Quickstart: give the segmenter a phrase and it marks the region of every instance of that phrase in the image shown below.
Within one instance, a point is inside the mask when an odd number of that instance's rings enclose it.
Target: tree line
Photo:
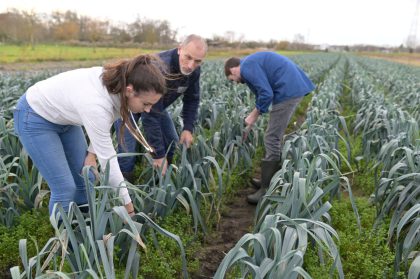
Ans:
[[[132,23],[114,23],[107,20],[100,20],[78,14],[72,11],[61,12],[57,11],[48,14],[36,13],[32,11],[22,11],[15,9],[11,9],[6,12],[0,14],[0,43],[19,44],[29,44],[33,46],[40,43],[60,43],[82,45],[130,47],[139,45],[150,48],[163,48],[176,45],[177,30],[172,28],[167,20],[154,20],[137,17]],[[354,51],[381,51],[404,52],[420,52],[420,45],[415,48],[408,48],[403,45],[396,47],[383,47],[370,45],[338,46],[331,46],[325,47],[308,44],[302,34],[295,34],[292,41],[280,40],[282,41],[271,40],[267,42],[246,40],[244,34],[237,34],[233,31],[226,31],[224,35],[214,35],[206,40],[210,47],[229,48],[263,48],[279,50],[295,50]]]
[[[77,42],[96,43],[100,42],[124,44],[127,43],[146,43],[152,45],[157,44],[161,45],[172,44],[176,42],[176,38],[177,31],[172,29],[168,21],[154,20],[137,18],[133,23],[121,23],[115,24],[105,20],[100,20],[85,16],[78,15],[76,12],[70,11],[62,12],[56,11],[49,14],[43,14],[26,11],[20,11],[16,9],[11,9],[4,13],[0,13],[0,42],[4,43],[19,44],[29,43],[33,45],[39,43]]]
[[[62,12],[56,11],[49,14],[42,14],[31,11],[22,11],[15,9],[11,9],[4,13],[0,13],[0,43],[19,44],[31,44],[32,46],[39,43],[51,43],[82,44],[130,46],[134,44],[140,44],[149,47],[162,47],[176,44],[177,30],[172,29],[169,22],[165,20],[161,20],[141,19],[139,16],[134,22],[128,23],[120,23],[116,24],[106,20],[100,20],[80,15],[75,12],[71,11]],[[209,45],[213,47],[244,48],[266,48],[284,50],[311,49],[311,46],[305,44],[303,35],[297,34],[293,42],[272,40],[268,42],[245,40],[244,35],[239,35],[232,31],[226,31],[225,35],[213,35],[213,38],[207,39]]]

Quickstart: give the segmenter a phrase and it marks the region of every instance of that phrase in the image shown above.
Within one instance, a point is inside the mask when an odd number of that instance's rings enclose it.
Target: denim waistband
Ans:
[[[15,109],[21,109],[19,110],[29,109],[27,108],[31,109],[31,108],[28,102],[27,103],[26,93],[24,93],[19,99],[16,105]]]

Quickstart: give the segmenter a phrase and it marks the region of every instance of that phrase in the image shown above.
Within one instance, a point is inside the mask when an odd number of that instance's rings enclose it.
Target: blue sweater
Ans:
[[[308,94],[315,89],[314,85],[304,72],[292,61],[288,58],[273,52],[258,52],[241,59],[240,66],[240,74],[242,79],[256,96],[256,107],[260,113],[264,113],[268,112],[269,106],[294,98],[300,97]]]
[[[167,66],[167,71],[171,74],[170,79],[166,81],[167,91],[161,99],[155,104],[154,104],[150,113],[144,113],[141,115],[147,141],[155,150],[156,157],[161,158],[165,156],[166,148],[163,140],[161,127],[160,124],[160,113],[179,98],[181,95],[183,103],[182,115],[184,125],[183,130],[187,130],[193,132],[195,123],[197,119],[200,97],[199,81],[201,69],[199,67],[193,71],[190,75],[186,76],[182,75],[180,71],[179,58],[177,49],[173,49],[159,53],[159,56]]]

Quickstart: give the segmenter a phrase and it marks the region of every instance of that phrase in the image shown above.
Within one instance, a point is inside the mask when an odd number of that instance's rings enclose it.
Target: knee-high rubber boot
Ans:
[[[257,178],[251,178],[250,182],[252,186],[256,188],[257,189],[261,188],[261,179]]]
[[[257,189],[260,189],[261,187],[261,180],[262,179],[253,177],[250,180],[250,182],[251,186],[252,186]],[[279,168],[281,167],[280,163],[282,162],[280,160],[279,162]]]
[[[280,167],[280,161],[276,160],[277,161],[272,161],[262,160],[261,163],[261,188],[256,192],[252,194],[247,196],[247,201],[251,204],[257,204],[261,198],[262,197],[264,196],[270,184],[271,179]]]

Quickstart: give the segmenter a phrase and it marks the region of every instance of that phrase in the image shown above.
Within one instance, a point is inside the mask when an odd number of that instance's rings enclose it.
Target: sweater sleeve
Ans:
[[[260,66],[255,64],[256,65],[241,65],[241,75],[250,86],[256,95],[256,108],[260,113],[264,113],[268,112],[269,107],[273,100],[273,91],[270,84],[264,71]]]
[[[104,171],[109,160],[110,171],[109,176],[109,185],[114,187],[122,199],[124,204],[130,203],[131,201],[128,191],[125,185],[123,176],[120,170],[112,140],[110,129],[113,122],[113,116],[112,112],[108,112],[102,108],[91,105],[88,110],[84,110],[80,115],[91,144],[89,150],[93,149],[96,154],[102,170]]]
[[[194,73],[195,75],[194,79],[190,82],[192,82],[184,94],[183,101],[182,115],[184,127],[183,130],[187,130],[193,133],[195,124],[197,120],[199,104],[200,102],[200,88],[199,84],[200,80],[200,70]]]
[[[142,113],[141,119],[142,119],[143,128],[145,132],[145,136],[148,143],[153,147],[154,151],[154,158],[159,159],[165,157],[166,152],[165,147],[163,136],[163,132],[161,128],[161,114],[163,110],[163,103],[162,98],[159,102],[152,106],[152,110],[148,113]]]

